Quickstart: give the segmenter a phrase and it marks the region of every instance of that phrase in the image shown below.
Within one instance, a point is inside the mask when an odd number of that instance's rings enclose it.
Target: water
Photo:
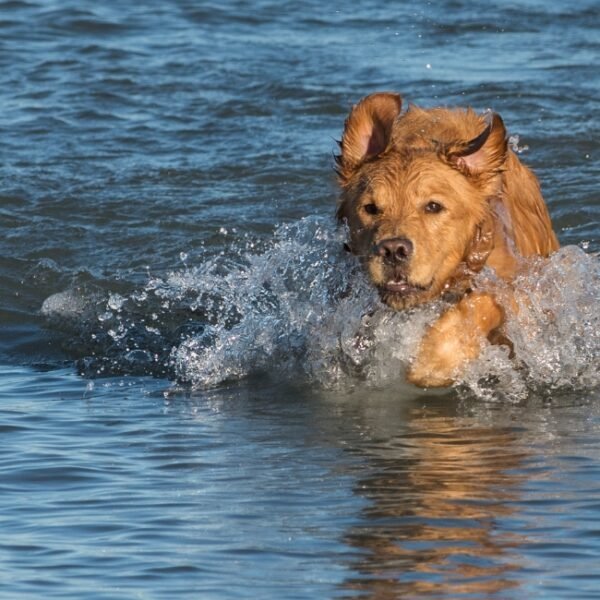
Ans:
[[[0,178],[0,426],[3,442],[0,454],[0,598],[348,598],[353,597],[596,598],[600,584],[600,374],[600,211],[597,195],[597,7],[589,0],[570,5],[535,0],[491,5],[458,1],[401,3],[229,2],[107,3],[0,0]],[[425,326],[444,308],[441,304],[398,315],[382,309],[352,258],[343,251],[344,234],[333,222],[336,193],[332,155],[350,105],[366,93],[385,89],[401,91],[407,100],[425,106],[458,104],[499,111],[513,136],[511,144],[538,173],[563,249],[547,261],[537,261],[519,284],[521,312],[507,324],[520,361],[511,361],[499,347],[488,347],[454,389],[432,393],[408,387],[401,375]],[[483,271],[481,285],[495,276]]]

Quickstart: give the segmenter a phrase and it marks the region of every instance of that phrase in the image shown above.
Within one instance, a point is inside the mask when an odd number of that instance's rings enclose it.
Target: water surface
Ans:
[[[533,0],[500,4],[454,0],[408,3],[229,2],[164,1],[145,4],[0,0],[0,427],[3,443],[0,452],[0,596],[4,598],[519,598],[597,598],[600,584],[600,379],[600,211],[597,194],[597,6],[590,0],[566,4]],[[435,305],[409,315],[388,313],[378,305],[333,223],[336,189],[332,159],[349,107],[362,96],[377,90],[396,90],[418,105],[468,105],[501,113],[521,157],[538,175],[563,249],[520,283],[525,310],[508,324],[522,361],[516,364],[497,348],[488,348],[455,389],[433,394],[408,387],[401,376],[423,329],[444,307]]]

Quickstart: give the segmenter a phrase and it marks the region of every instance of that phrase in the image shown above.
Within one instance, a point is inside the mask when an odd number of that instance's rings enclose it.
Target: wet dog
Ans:
[[[341,153],[336,159],[341,192],[337,217],[349,227],[349,249],[358,256],[383,302],[394,309],[401,310],[443,297],[453,303],[427,331],[407,374],[409,381],[423,387],[451,385],[466,363],[479,355],[484,340],[509,342],[501,332],[506,310],[516,310],[511,302],[503,307],[493,291],[476,289],[472,279],[485,266],[492,267],[501,280],[512,281],[519,270],[522,258],[536,255],[547,256],[559,247],[536,177],[508,147],[506,130],[500,116],[491,112],[479,115],[470,109],[422,109],[412,106],[403,114],[401,96],[394,93],[375,93],[364,98],[353,107],[346,121],[340,146]]]

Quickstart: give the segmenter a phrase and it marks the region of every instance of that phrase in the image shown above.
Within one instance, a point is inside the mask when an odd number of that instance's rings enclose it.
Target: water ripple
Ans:
[[[246,598],[420,597],[597,597],[598,515],[598,262],[600,219],[597,203],[597,149],[593,133],[596,96],[595,0],[498,4],[453,0],[426,5],[369,1],[351,7],[309,0],[214,3],[168,0],[160,3],[0,0],[0,181],[0,448],[1,493],[0,596],[8,598]],[[375,89],[394,89],[419,105],[467,105],[499,111],[541,181],[564,250],[522,283],[522,292],[556,315],[527,310],[510,324],[522,357],[519,366],[489,350],[457,391],[415,393],[399,376],[421,331],[441,306],[406,319],[379,311],[332,223],[337,193],[331,159],[350,105]]]

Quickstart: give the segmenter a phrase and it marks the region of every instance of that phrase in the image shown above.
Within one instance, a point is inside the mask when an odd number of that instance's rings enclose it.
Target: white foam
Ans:
[[[600,386],[600,262],[597,256],[589,255],[576,246],[568,246],[561,249],[548,259],[531,260],[527,274],[517,280],[514,288],[518,305],[518,313],[509,312],[506,330],[514,345],[516,360],[509,360],[506,351],[499,347],[487,346],[481,358],[471,364],[462,382],[478,394],[488,397],[508,397],[515,400],[524,399],[532,388],[549,392],[556,390],[583,390]]]
[[[232,235],[232,246],[191,266],[187,257],[182,269],[161,277],[152,277],[144,287],[127,296],[111,293],[102,301],[73,290],[50,296],[40,311],[54,323],[68,322],[70,330],[79,319],[82,351],[94,355],[81,361],[91,374],[110,372],[146,372],[175,378],[202,389],[265,372],[272,377],[347,390],[357,385],[405,391],[404,375],[425,330],[445,308],[442,302],[398,313],[382,305],[355,258],[342,249],[346,234],[329,221],[312,218],[279,227],[270,242]],[[549,259],[532,260],[526,275],[516,282],[518,314],[508,313],[507,332],[514,345],[516,359],[509,358],[507,349],[484,342],[481,356],[470,364],[456,386],[459,391],[488,400],[521,401],[534,391],[581,390],[600,388],[600,260],[579,248],[566,246]],[[476,285],[502,287],[491,271],[483,270]]]
[[[70,289],[65,291],[53,294],[44,300],[40,311],[43,316],[50,318],[71,318],[75,319],[81,316],[86,309],[88,302],[82,295],[75,290]]]
[[[378,388],[401,381],[426,326],[444,309],[441,303],[406,312],[393,312],[381,305],[354,258],[343,253],[341,233],[321,222],[308,219],[279,229],[274,242],[262,255],[246,254],[225,273],[215,273],[215,264],[205,264],[182,273],[173,273],[162,286],[171,293],[197,295],[191,304],[197,309],[208,301],[212,324],[202,335],[192,336],[173,349],[172,359],[178,378],[202,387],[264,371],[283,377],[297,377],[299,372],[310,381],[325,386],[346,386],[360,380]],[[509,359],[506,348],[484,344],[482,356],[471,364],[458,385],[483,398],[520,400],[539,387],[549,390],[595,387],[599,385],[600,330],[599,259],[575,247],[565,247],[548,260],[533,260],[531,273],[517,283],[519,312],[508,320],[507,331],[515,346],[516,360]],[[479,278],[481,287],[494,276],[488,271]],[[231,324],[234,312],[238,320]]]

